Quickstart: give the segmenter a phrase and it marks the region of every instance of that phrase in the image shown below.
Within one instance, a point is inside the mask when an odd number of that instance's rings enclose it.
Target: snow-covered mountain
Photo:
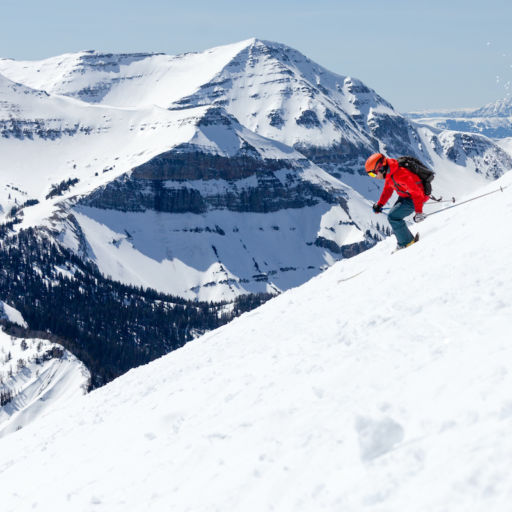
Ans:
[[[444,129],[464,132],[481,134],[491,138],[495,138],[500,139],[512,136],[512,97],[506,97],[477,109],[467,109],[462,111],[444,112],[417,112],[406,114],[412,119],[419,123],[426,124],[439,129]]]
[[[389,239],[354,258],[343,260],[302,286],[281,295],[223,327],[146,366],[137,369],[1,441],[0,478],[6,490],[1,503],[4,511],[92,509],[112,512],[129,510],[252,511],[371,511],[459,512],[508,512],[512,498],[510,434],[512,419],[510,392],[512,376],[507,363],[512,356],[509,335],[512,317],[511,230],[506,220],[512,215],[512,173],[481,191],[504,190],[431,217],[421,225],[421,242],[391,256],[394,241]]]
[[[84,365],[68,351],[58,344],[45,339],[21,337],[7,334],[0,324],[0,438],[18,430],[54,410],[63,409],[86,393],[90,380],[90,374]],[[0,300],[0,323],[15,324],[25,329],[27,324],[20,313]]]
[[[358,79],[333,74],[288,46],[252,39],[202,52],[173,56],[158,54],[107,54],[86,51],[34,62],[0,59],[1,120],[0,163],[5,184],[0,188],[0,208],[6,221],[18,212],[21,228],[42,224],[67,246],[97,264],[105,274],[127,283],[188,297],[212,300],[229,299],[241,293],[282,290],[300,284],[340,258],[368,247],[383,234],[363,197],[373,202],[379,192],[378,184],[365,176],[361,166],[371,151],[417,155],[438,170],[435,186],[436,194],[459,195],[498,177],[512,165],[512,160],[503,149],[484,137],[437,130],[412,123]]]
[[[293,149],[249,131],[219,107],[200,107],[192,109],[196,129],[189,141],[157,156],[83,198],[72,210],[74,222],[68,224],[72,248],[89,247],[84,256],[96,260],[102,272],[120,281],[157,289],[189,298],[198,297],[203,300],[231,299],[241,293],[276,292],[301,284],[337,259],[355,254],[371,246],[382,234],[368,219],[368,203],[363,197],[331,176]]]
[[[429,140],[424,140],[411,123],[375,92],[357,79],[333,73],[313,62],[299,52],[282,44],[253,39],[213,49],[200,53],[189,53],[177,57],[155,54],[112,55],[92,52],[65,55],[37,62],[18,62],[7,59],[0,60],[0,72],[31,87],[78,98],[91,103],[134,108],[155,105],[165,108],[187,108],[200,105],[222,105],[246,127],[262,135],[309,151],[317,163],[331,164],[331,170],[358,172],[367,152],[383,149],[396,154],[412,152],[430,161]]]
[[[508,96],[506,98],[500,99],[493,103],[490,103],[480,108],[473,112],[473,117],[512,117],[512,97]]]

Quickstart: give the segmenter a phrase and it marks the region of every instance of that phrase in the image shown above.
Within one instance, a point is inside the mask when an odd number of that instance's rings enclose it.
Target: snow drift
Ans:
[[[3,511],[58,510],[246,511],[359,511],[366,508],[376,511],[509,511],[512,498],[511,466],[512,386],[510,331],[512,324],[512,252],[510,220],[512,211],[512,172],[487,189],[508,185],[507,189],[427,219],[421,226],[422,242],[390,256],[395,240],[389,239],[353,258],[338,263],[300,288],[292,289],[225,326],[148,365],[132,371],[108,385],[0,441],[0,475],[4,490],[2,502]]]

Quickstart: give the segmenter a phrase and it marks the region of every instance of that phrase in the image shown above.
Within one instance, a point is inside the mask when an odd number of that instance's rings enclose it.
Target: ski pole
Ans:
[[[447,210],[461,205],[475,200],[501,191],[502,192],[510,185],[508,185],[504,187],[500,186],[500,188],[484,194],[482,194],[473,198],[471,198],[462,202],[435,211],[427,214],[427,217]]]
[[[430,216],[447,210],[461,205],[486,196],[498,192],[503,191],[511,185],[507,185],[505,186],[500,186],[500,188],[495,190],[475,197],[453,205],[435,211],[430,213],[426,214],[426,216]],[[446,202],[455,203],[455,197],[453,197],[449,200],[442,200],[442,197],[440,200],[436,200],[436,202]],[[392,208],[391,207],[387,207],[382,209],[383,212],[388,211]]]
[[[430,196],[430,200],[434,201],[436,203],[454,203],[456,202],[456,198],[454,197],[448,200],[443,200],[443,198],[442,197],[438,198],[433,197],[435,196]],[[387,207],[382,209],[383,212],[389,211],[391,208],[392,207]]]
[[[433,196],[430,196],[430,200],[431,200],[437,203],[455,203],[456,201],[455,197],[450,198],[452,199],[447,200],[443,200],[442,196],[438,199]]]

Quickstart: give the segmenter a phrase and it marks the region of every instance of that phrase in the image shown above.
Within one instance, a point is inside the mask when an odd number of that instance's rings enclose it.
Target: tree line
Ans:
[[[6,230],[0,243],[0,298],[21,312],[31,331],[38,331],[38,337],[45,336],[61,344],[83,362],[91,373],[91,388],[99,387],[134,367],[148,362],[182,346],[193,337],[193,333],[209,331],[227,323],[236,316],[259,305],[272,296],[265,294],[243,296],[236,300],[230,313],[223,312],[226,304],[190,301],[150,289],[122,284],[103,276],[95,264],[84,260],[55,242],[43,232],[29,228],[16,234]],[[59,268],[68,270],[70,274],[61,272]]]

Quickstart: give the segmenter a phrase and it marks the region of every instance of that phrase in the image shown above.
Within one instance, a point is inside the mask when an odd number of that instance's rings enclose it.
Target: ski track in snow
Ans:
[[[512,386],[510,330],[512,326],[511,243],[512,188],[432,217],[420,225],[421,242],[390,257],[395,240],[389,239],[357,257],[340,262],[302,286],[289,291],[165,357],[134,370],[76,402],[65,411],[57,411],[0,441],[0,475],[3,511],[116,511],[137,510],[194,512],[233,511],[345,511],[486,512],[509,511],[512,500],[510,469],[512,462]],[[499,181],[511,186],[512,172]]]

